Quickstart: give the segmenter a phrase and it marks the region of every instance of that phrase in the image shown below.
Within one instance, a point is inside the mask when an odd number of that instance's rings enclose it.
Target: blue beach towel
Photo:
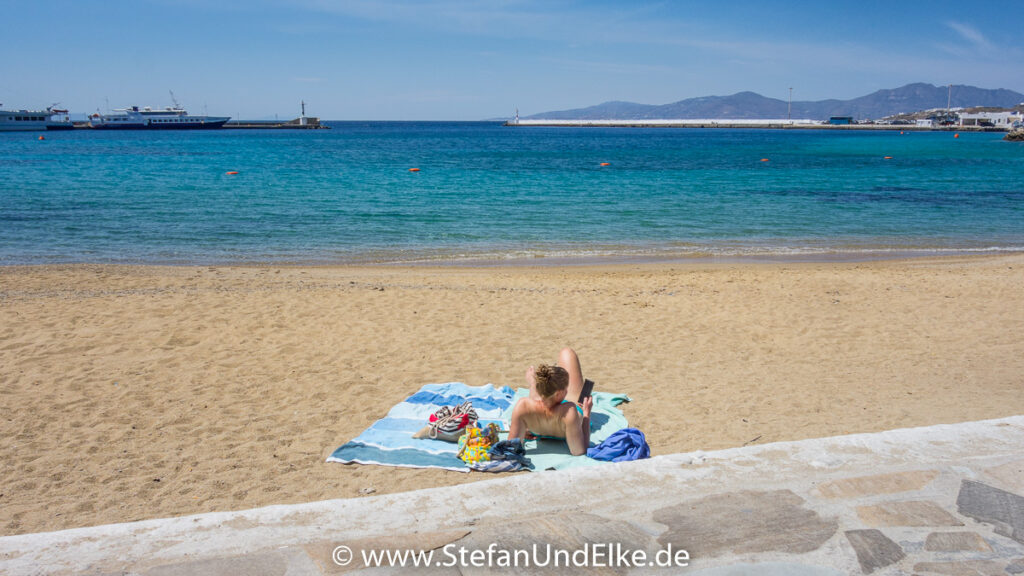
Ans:
[[[497,388],[491,384],[477,387],[468,386],[462,383],[425,384],[419,391],[392,408],[385,418],[377,421],[357,437],[338,448],[327,458],[327,462],[371,464],[418,468],[438,468],[462,472],[472,471],[457,456],[457,444],[436,440],[411,438],[428,422],[430,416],[442,406],[454,406],[470,400],[480,419],[478,425],[483,427],[494,421],[504,432],[499,436],[503,439],[507,438],[508,423],[512,408],[518,398],[529,395],[528,389]],[[559,469],[601,463],[585,456],[571,456],[564,440],[537,440],[525,441],[526,451],[534,470]],[[596,445],[617,430],[628,426],[626,419],[616,407],[629,399],[626,395],[595,392],[591,421],[591,442]]]
[[[458,447],[454,443],[429,439],[413,439],[413,435],[427,424],[430,416],[442,406],[454,406],[470,400],[479,417],[478,425],[483,427],[492,422],[507,430],[507,425],[501,425],[501,415],[511,405],[515,392],[509,387],[496,388],[491,384],[475,387],[453,382],[442,384],[426,384],[416,393],[392,408],[385,418],[377,421],[357,437],[338,448],[327,458],[327,462],[371,464],[418,468],[439,468],[462,472],[471,471],[457,456]]]

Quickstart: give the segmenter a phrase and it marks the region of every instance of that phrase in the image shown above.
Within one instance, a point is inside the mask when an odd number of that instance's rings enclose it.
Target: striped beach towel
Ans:
[[[443,406],[454,406],[470,400],[479,416],[478,426],[483,427],[494,421],[502,431],[500,439],[506,439],[511,409],[518,398],[528,395],[529,391],[525,388],[496,387],[491,384],[475,387],[455,382],[441,384],[426,384],[416,393],[392,408],[385,418],[377,421],[357,437],[338,448],[327,458],[327,462],[371,464],[417,468],[438,468],[462,472],[472,471],[457,455],[458,448],[456,443],[427,439],[415,439],[411,437],[428,422],[430,415]],[[584,456],[571,456],[564,440],[528,440],[525,445],[534,470],[559,469],[604,463]],[[614,432],[628,426],[628,422],[617,406],[630,400],[625,394],[595,392],[591,423],[591,444],[598,444]]]
[[[441,384],[426,384],[416,393],[392,408],[385,418],[377,421],[357,437],[338,448],[327,458],[327,462],[372,464],[418,468],[437,468],[465,472],[471,471],[457,456],[458,446],[454,443],[429,439],[414,439],[412,435],[426,425],[430,416],[443,406],[455,406],[467,401],[471,402],[479,417],[478,426],[485,427],[492,421],[505,431],[508,425],[501,423],[502,414],[511,407],[516,391],[509,387],[497,388],[491,384],[475,387],[456,382]]]

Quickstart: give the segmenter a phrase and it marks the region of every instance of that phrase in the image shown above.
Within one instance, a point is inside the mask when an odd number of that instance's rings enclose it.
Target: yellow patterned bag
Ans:
[[[492,446],[498,442],[499,427],[491,422],[485,429],[474,426],[467,427],[465,432],[459,439],[458,444],[459,448],[458,457],[468,464],[490,461],[489,451]]]

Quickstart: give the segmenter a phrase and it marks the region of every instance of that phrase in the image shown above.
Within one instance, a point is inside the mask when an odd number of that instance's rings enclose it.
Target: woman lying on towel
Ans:
[[[564,439],[573,455],[586,455],[590,440],[590,417],[594,399],[589,395],[580,399],[585,384],[577,354],[569,347],[561,351],[557,365],[542,365],[536,368],[531,366],[525,374],[530,387],[529,396],[520,399],[515,405],[511,417],[509,440],[524,440],[528,433],[540,437]]]

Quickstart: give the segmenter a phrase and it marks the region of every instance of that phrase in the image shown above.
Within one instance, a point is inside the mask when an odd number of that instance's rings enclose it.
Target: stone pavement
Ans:
[[[981,575],[1024,575],[1024,415],[1004,419],[746,447],[714,452],[667,455],[643,461],[550,472],[507,475],[491,481],[396,494],[167,519],[0,538],[0,574],[189,575],[287,575],[420,573],[424,574],[573,573],[826,576],[858,574]],[[411,550],[434,554],[428,568],[365,567],[362,552]]]

